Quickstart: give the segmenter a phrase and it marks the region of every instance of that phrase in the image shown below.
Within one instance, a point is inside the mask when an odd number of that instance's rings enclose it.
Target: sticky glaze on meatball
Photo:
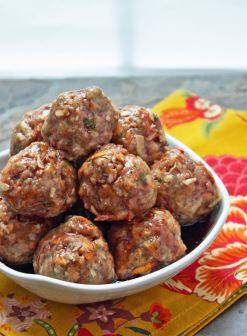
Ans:
[[[43,219],[35,216],[31,217],[16,214],[10,209],[8,207],[4,200],[0,198],[0,258],[7,262],[11,264],[24,264],[30,262],[32,259],[33,254],[36,247],[41,238],[53,227],[53,221],[50,219]]]
[[[96,220],[102,221],[123,220],[125,219],[130,220],[135,216],[141,214],[151,208],[155,204],[157,193],[157,187],[151,175],[150,168],[140,157],[129,154],[127,150],[120,145],[109,144],[104,146],[85,161],[79,171],[79,177],[80,183],[79,194],[83,202],[85,207],[96,215]]]
[[[38,141],[42,141],[41,129],[45,120],[48,115],[50,110],[51,104],[47,104],[42,106],[35,110],[29,111],[25,114],[23,119],[16,125],[12,133],[11,139],[10,150],[10,154],[13,155],[17,154],[20,151],[28,146],[33,142]]]
[[[69,159],[73,160],[86,155],[93,151],[99,146],[110,142],[119,113],[112,104],[109,98],[105,96],[100,88],[96,87],[92,87],[75,91],[66,92],[58,96],[58,97],[52,105],[48,118],[46,120],[42,129],[42,134],[45,140],[50,143],[53,147],[64,151]]]
[[[76,187],[77,177],[74,169],[68,161],[64,160],[60,152],[50,147],[45,142],[34,142],[16,155],[11,157],[0,175],[0,187],[2,196],[13,211],[17,213],[30,216],[34,215],[42,217],[54,217],[70,208],[76,200]]]
[[[119,279],[124,280],[128,279],[149,273],[173,262],[179,259],[184,255],[186,248],[181,239],[180,225],[171,214],[170,211],[153,208],[143,216],[134,219],[130,222],[119,222],[112,225],[109,231],[109,243],[114,257],[116,272]]]
[[[212,211],[219,201],[219,194],[213,177],[211,174],[202,163],[197,163],[186,156],[182,150],[178,149],[170,149],[163,155],[162,159],[154,164],[152,168],[152,174],[157,183],[158,187],[157,206],[170,210],[181,225],[191,224],[203,218]]]
[[[155,160],[159,160],[164,152],[167,144],[164,132],[160,121],[157,115],[149,109],[134,105],[128,105],[120,109],[120,116],[114,131],[113,142],[123,145],[130,153],[138,155],[149,164],[153,163]]]
[[[41,240],[34,256],[34,269],[36,273],[66,281],[87,284],[102,284],[114,282],[115,274],[113,258],[109,251],[108,245],[104,239],[99,229],[91,222],[85,218],[80,216],[73,216],[64,223],[51,231]]]

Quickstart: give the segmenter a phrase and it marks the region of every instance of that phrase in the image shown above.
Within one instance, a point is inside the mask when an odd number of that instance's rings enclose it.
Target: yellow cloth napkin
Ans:
[[[227,220],[221,232],[210,248],[193,264],[170,280],[145,292],[122,299],[95,304],[75,306],[64,305],[43,300],[21,288],[3,275],[0,275],[0,335],[12,336],[21,335],[79,336],[106,335],[110,336],[159,335],[193,335],[247,292],[247,133],[247,113],[223,108],[193,94],[185,91],[177,91],[152,108],[159,114],[166,131],[182,141],[203,157],[212,166],[222,179],[231,194],[231,209]]]

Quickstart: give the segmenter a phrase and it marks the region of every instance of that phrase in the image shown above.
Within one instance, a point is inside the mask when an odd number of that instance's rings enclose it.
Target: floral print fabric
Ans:
[[[194,263],[178,274],[164,283],[147,291],[119,300],[76,306],[58,304],[41,299],[23,289],[4,276],[0,274],[0,335],[6,336],[27,335],[41,336],[45,335],[56,336],[95,336],[166,335],[192,335],[218,315],[247,291],[247,137],[247,112],[226,109],[192,93],[183,91],[177,91],[152,108],[160,115],[165,130],[185,143],[203,157],[216,172],[225,184],[231,196],[231,209],[222,230],[212,245]]]

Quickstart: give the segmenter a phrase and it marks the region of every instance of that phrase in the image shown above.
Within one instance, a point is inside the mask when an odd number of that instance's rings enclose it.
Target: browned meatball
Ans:
[[[76,200],[76,185],[77,177],[74,169],[71,164],[62,158],[60,152],[50,147],[45,142],[34,142],[16,155],[11,157],[0,175],[0,187],[2,195],[9,206],[17,213],[30,216],[34,215],[42,217],[54,217],[70,208]]]
[[[15,214],[12,210],[10,210],[4,201],[0,197],[0,257],[9,263],[14,264],[22,264],[27,263],[31,261],[35,249],[40,239],[51,229],[53,225],[53,221],[50,219],[43,219],[35,216],[31,217],[20,215]]]
[[[109,243],[114,256],[116,272],[119,279],[124,280],[132,278],[141,275],[149,273],[173,262],[180,258],[184,255],[186,248],[181,239],[180,226],[169,211],[154,208],[141,217],[133,219],[131,222],[124,222],[114,223],[109,231]]]
[[[152,177],[148,165],[139,157],[129,153],[120,145],[109,144],[104,146],[85,161],[79,171],[80,188],[79,193],[81,198],[84,203],[85,208],[97,215],[96,220],[104,221],[107,220],[130,220],[135,216],[139,215],[151,208],[155,204],[157,193],[156,185]]]
[[[86,155],[94,150],[100,145],[110,142],[118,116],[118,112],[111,102],[109,98],[105,96],[100,88],[96,87],[67,92],[60,94],[52,105],[50,113],[43,126],[42,130],[42,134],[45,140],[49,142],[54,147],[64,151],[67,155],[68,159],[75,159]]]
[[[63,224],[49,232],[40,242],[34,256],[34,269],[36,273],[71,282],[87,284],[101,284],[113,282],[115,278],[114,264],[112,256],[109,251],[108,245],[104,239],[99,229],[91,222],[85,218],[80,216],[75,216],[70,218]]]
[[[20,151],[31,144],[33,142],[38,141],[42,141],[41,129],[45,120],[48,115],[50,110],[51,104],[47,104],[42,106],[35,110],[29,111],[25,114],[23,119],[16,125],[12,133],[11,139],[10,150],[10,154],[13,155],[17,154]]]
[[[113,135],[113,142],[123,145],[130,153],[138,155],[149,164],[154,162],[155,160],[159,160],[164,152],[167,144],[164,132],[160,121],[157,115],[149,109],[134,105],[128,105],[120,109],[120,116]]]
[[[191,224],[201,219],[210,213],[218,203],[219,199],[219,194],[213,177],[203,164],[195,162],[186,156],[182,150],[178,149],[170,149],[163,155],[162,159],[154,164],[152,168],[152,174],[157,183],[158,187],[157,206],[170,210],[178,221],[182,224]]]

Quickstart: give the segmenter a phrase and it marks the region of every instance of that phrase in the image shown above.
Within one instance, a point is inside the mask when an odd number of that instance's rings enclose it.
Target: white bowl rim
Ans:
[[[222,227],[227,217],[230,203],[229,195],[223,183],[218,176],[208,164],[193,151],[181,142],[172,136],[166,133],[167,139],[171,146],[183,149],[188,156],[195,160],[203,163],[212,174],[221,195],[221,203],[222,210],[216,223],[210,228],[202,242],[190,252],[180,259],[171,264],[151,273],[141,276],[137,278],[124,281],[107,284],[94,285],[73,283],[41,275],[24,273],[14,270],[0,261],[0,271],[8,275],[13,279],[24,280],[28,280],[33,283],[37,282],[43,284],[54,285],[72,290],[86,292],[84,291],[99,293],[107,292],[124,291],[124,289],[140,287],[149,283],[157,283],[161,279],[175,273],[179,272],[188,266],[200,256],[214,240]],[[0,151],[0,160],[6,158],[9,154],[9,150]]]

